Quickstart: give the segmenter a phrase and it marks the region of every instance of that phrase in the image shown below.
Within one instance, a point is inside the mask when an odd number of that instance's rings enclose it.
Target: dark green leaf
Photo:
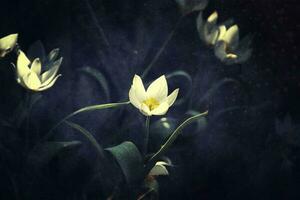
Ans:
[[[43,166],[50,162],[52,159],[60,153],[64,151],[73,149],[78,148],[81,144],[81,142],[79,141],[70,141],[66,142],[48,142],[41,144],[37,145],[30,153],[28,157],[28,163],[38,168]]]
[[[103,74],[98,70],[94,68],[88,66],[86,67],[80,68],[79,71],[83,72],[91,76],[97,80],[97,81],[103,89],[104,92],[107,100],[110,100],[110,92],[107,80]]]
[[[142,177],[143,173],[143,160],[141,154],[135,144],[129,141],[126,141],[116,146],[108,148],[105,149],[110,152],[116,160],[119,165],[126,180],[129,184],[137,181]]]

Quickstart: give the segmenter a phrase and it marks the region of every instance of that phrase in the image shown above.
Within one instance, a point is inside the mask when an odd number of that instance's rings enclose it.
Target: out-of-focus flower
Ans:
[[[206,23],[203,19],[202,12],[199,13],[197,20],[197,27],[200,37],[200,39],[206,43],[208,45],[214,45],[216,42],[218,38],[219,31],[219,27],[217,25],[218,13],[215,11],[207,18]]]
[[[148,116],[155,115],[163,115],[167,112],[169,108],[175,101],[177,97],[179,89],[175,89],[168,97],[168,88],[167,81],[164,75],[160,77],[150,84],[146,91],[143,84],[143,83],[139,75],[135,75],[133,79],[132,85],[129,93],[129,97],[131,104],[132,104],[141,111],[144,115]]]
[[[200,11],[205,9],[208,3],[208,0],[175,0],[177,3],[179,7],[183,14],[184,15],[186,15],[192,12],[196,11]]]
[[[249,37],[245,37],[240,43],[239,38],[239,29],[237,25],[233,25],[228,30],[225,25],[221,25],[220,27],[219,25],[219,32],[217,40],[214,47],[214,50],[216,57],[226,64],[242,63],[249,59],[251,55],[252,49],[250,48],[251,38]]]
[[[159,161],[157,162],[156,162],[155,166],[151,169],[148,175],[151,176],[169,175],[169,173],[166,167],[167,166],[169,166],[169,163],[163,161]]]
[[[11,34],[2,38],[0,38],[0,58],[4,57],[7,54],[13,50],[16,44],[18,38],[18,34]]]
[[[47,72],[41,73],[42,64],[39,58],[35,58],[32,63],[22,51],[19,51],[19,53],[17,61],[17,82],[27,89],[34,91],[43,91],[53,86],[56,81],[61,75],[61,74],[57,75],[57,73],[62,61],[62,58],[61,58],[54,62],[53,61],[52,65]]]

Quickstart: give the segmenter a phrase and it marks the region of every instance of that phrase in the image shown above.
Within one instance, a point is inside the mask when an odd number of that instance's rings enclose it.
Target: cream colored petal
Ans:
[[[59,75],[58,75],[47,85],[43,85],[37,90],[42,91],[43,91],[47,89],[48,89],[53,86],[58,78],[62,76],[60,73]]]
[[[57,73],[62,62],[62,58],[58,59],[60,60],[55,61],[53,65],[48,71],[44,72],[41,76],[41,80],[43,84],[47,85],[53,80]]]
[[[41,73],[41,62],[39,58],[37,58],[32,62],[31,66],[31,70],[37,74],[39,77]]]
[[[147,98],[145,89],[142,81],[140,77],[141,76],[135,75],[133,79],[132,85],[131,88],[135,94],[135,96],[138,102],[142,102]]]
[[[218,17],[218,15],[217,11],[215,11],[208,17],[207,21],[210,25],[211,24],[215,25],[217,21]]]
[[[34,90],[36,91],[41,85],[41,84],[40,80],[35,72],[30,72],[29,74],[24,77],[24,82],[25,86],[29,89]]]
[[[165,75],[163,75],[161,76],[151,83],[147,90],[147,97],[149,98],[153,98],[160,102],[164,100],[167,97],[168,93],[168,88],[167,81],[165,77]]]
[[[220,25],[222,26],[219,26],[219,29],[218,34],[219,32],[218,37],[218,41],[224,40],[224,36],[225,36],[227,30],[225,26],[224,25]]]
[[[136,96],[135,91],[134,87],[133,89],[132,87],[129,91],[129,99],[132,105],[134,105],[136,108],[141,109],[141,106],[142,102],[139,102],[139,101]]]
[[[154,115],[163,115],[167,113],[165,112],[167,112],[169,108],[169,104],[166,102],[162,102],[164,103],[161,103],[158,107],[151,111],[151,114]]]
[[[30,61],[22,51],[19,51],[19,54],[17,60],[17,76],[19,77],[23,77],[28,74],[30,73],[29,64],[30,66]]]
[[[143,114],[146,116],[151,116],[152,114],[149,108],[146,104],[142,103],[141,105],[141,109],[140,110],[142,113]]]
[[[0,55],[1,53],[0,57],[3,57],[12,50],[13,50],[13,49],[16,44],[18,38],[18,34],[11,34],[9,35],[4,37],[0,39]]]
[[[224,41],[225,41],[229,44],[232,49],[235,49],[237,47],[239,39],[239,29],[237,25],[234,25],[232,26],[227,30],[225,35],[224,37]]]
[[[179,89],[178,88],[174,90],[167,98],[167,102],[170,108],[172,106],[176,99],[178,95]]]
[[[165,164],[160,163],[162,162],[157,162],[154,167],[150,170],[149,175],[152,176],[168,175],[169,175],[168,171],[164,165]]]

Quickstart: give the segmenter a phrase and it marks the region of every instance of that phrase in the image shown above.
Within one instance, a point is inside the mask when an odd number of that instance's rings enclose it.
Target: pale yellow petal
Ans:
[[[172,106],[176,99],[178,95],[179,89],[178,88],[174,90],[167,98],[167,102],[170,108],[171,105]]]
[[[0,39],[0,57],[3,57],[12,50],[13,50],[13,49],[16,44],[18,38],[18,34],[11,34],[9,35],[4,37]]]
[[[135,89],[133,88],[132,87],[129,91],[129,99],[132,105],[134,105],[136,108],[141,109],[141,106],[142,102],[139,102],[139,101],[136,96]]]
[[[142,103],[141,105],[141,109],[140,110],[142,113],[143,114],[146,116],[151,116],[152,115],[150,110],[148,106],[146,104]]]
[[[19,51],[19,54],[17,60],[17,76],[19,77],[23,77],[28,74],[30,73],[29,64],[30,66],[30,61],[22,51]]]
[[[168,171],[164,165],[165,164],[160,163],[162,162],[157,162],[154,167],[150,170],[149,175],[152,176],[168,175],[169,175]]]
[[[224,37],[224,41],[233,49],[237,47],[239,39],[239,29],[237,25],[234,25],[232,26],[227,30],[225,35]]]
[[[140,77],[141,76],[135,75],[133,79],[132,85],[131,88],[135,94],[135,96],[138,102],[142,102],[147,98],[145,89],[142,81]]]
[[[151,114],[154,115],[163,115],[167,113],[165,112],[167,112],[169,108],[169,104],[166,102],[162,102],[164,103],[161,103],[158,107],[151,111]]]
[[[37,91],[38,89],[41,85],[41,84],[40,80],[35,72],[30,72],[29,74],[24,77],[24,83],[27,88],[31,90]]]
[[[39,77],[41,73],[41,62],[39,58],[37,58],[32,62],[31,67],[31,71],[35,72]]]
[[[224,40],[224,36],[225,36],[227,30],[225,26],[224,25],[220,25],[222,26],[219,26],[219,29],[218,34],[219,32],[218,37],[218,41]]]
[[[168,88],[167,81],[164,75],[161,76],[151,83],[147,90],[147,97],[149,98],[153,98],[160,102],[166,98],[168,94]]]

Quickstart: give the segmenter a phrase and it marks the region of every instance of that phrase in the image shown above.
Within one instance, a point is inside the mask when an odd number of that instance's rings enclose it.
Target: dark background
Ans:
[[[239,26],[241,34],[254,33],[253,55],[247,63],[241,65],[225,66],[214,57],[212,51],[204,46],[199,39],[195,26],[196,12],[185,17],[170,43],[146,79],[150,81],[161,74],[180,69],[189,72],[194,80],[192,99],[189,107],[200,111],[209,108],[213,116],[226,107],[239,106],[243,108],[212,120],[205,131],[198,134],[190,134],[191,130],[185,132],[169,155],[175,164],[168,178],[161,178],[161,199],[297,199],[300,178],[299,169],[299,141],[286,135],[299,135],[300,111],[300,73],[298,62],[297,32],[300,28],[297,19],[300,4],[295,0],[239,0],[227,0],[219,1],[211,0],[205,12],[206,17],[212,10],[218,10],[221,22],[232,17]],[[87,105],[106,102],[100,88],[95,81],[79,73],[75,70],[86,65],[97,68],[107,77],[111,92],[111,102],[125,100],[134,73],[141,74],[143,69],[151,60],[180,16],[176,3],[171,0],[150,1],[128,0],[91,0],[89,5],[84,1],[75,0],[15,1],[1,1],[0,24],[0,32],[1,36],[18,31],[20,47],[25,50],[36,40],[41,40],[48,51],[59,46],[64,61],[60,71],[63,75],[57,82],[53,88],[43,94],[45,99],[35,110],[33,115],[42,125],[39,130],[48,130],[53,123],[75,109]],[[13,68],[2,68],[6,63],[9,67],[10,60],[6,58],[1,65],[1,116],[9,116],[22,94],[22,89],[14,83]],[[110,127],[106,123],[114,115],[106,111],[101,115],[82,116],[79,121],[92,132],[102,132],[100,138],[109,138]],[[226,77],[238,79],[244,83],[245,89],[229,86],[224,87],[212,98],[203,105],[197,103],[213,83]],[[56,188],[56,184],[47,183],[45,188],[35,191],[41,199],[60,199],[64,193],[69,193],[79,180],[75,178],[64,186],[68,192]],[[168,116],[180,118],[189,106],[183,105],[169,112]],[[139,134],[134,132],[123,134],[123,139],[128,138],[139,143]],[[63,127],[59,138],[74,138]],[[86,161],[93,157],[87,149],[82,154]],[[100,29],[104,29],[109,45],[104,41]],[[84,165],[77,170],[85,176]],[[3,196],[10,192],[2,189]],[[123,123],[115,119],[108,122]],[[106,54],[109,47],[110,55]],[[74,199],[70,196],[66,199]],[[90,7],[94,10],[92,14]],[[105,144],[106,140],[100,142]]]

